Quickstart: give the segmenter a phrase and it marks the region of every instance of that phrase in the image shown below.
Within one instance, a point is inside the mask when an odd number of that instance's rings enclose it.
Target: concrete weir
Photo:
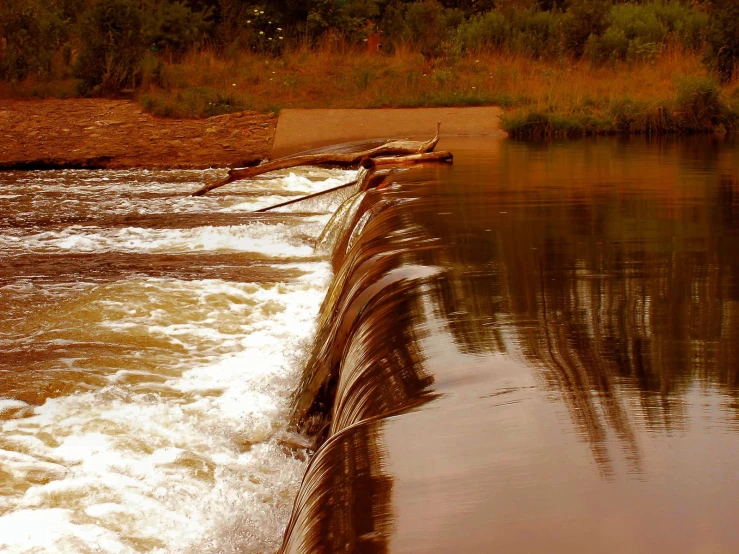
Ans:
[[[719,236],[737,241],[736,182],[726,171],[736,171],[735,144],[705,154],[695,143],[657,144],[602,140],[548,145],[502,140],[494,129],[486,136],[442,136],[437,147],[454,153],[453,164],[430,164],[395,173],[380,187],[360,190],[344,201],[318,242],[330,254],[335,276],[321,307],[314,343],[292,403],[291,424],[314,441],[315,450],[297,494],[280,554],[429,554],[502,552],[508,554],[737,553],[739,530],[734,523],[739,505],[739,452],[737,350],[739,340],[736,249],[717,247]],[[301,114],[305,134],[277,147],[299,149],[326,141],[360,140],[390,132],[381,126],[363,136],[356,129],[377,120],[364,111],[350,123],[326,117],[325,125],[344,125],[347,135],[316,134],[312,144],[308,120],[319,115]],[[439,115],[432,113],[417,131],[427,139]],[[684,248],[675,244],[676,228],[691,238]],[[721,167],[703,181],[697,176],[708,167]],[[453,130],[442,118],[442,133]]]
[[[360,190],[337,210],[343,216],[329,223],[327,230],[338,235],[332,242],[332,260],[335,277],[322,306],[313,350],[293,401],[292,425],[312,438],[317,449],[302,482],[284,538],[281,553],[390,552],[390,540],[397,540],[398,494],[403,487],[388,465],[385,429],[389,421],[400,422],[411,436],[416,419],[407,417],[440,398],[434,383],[440,377],[427,340],[445,335],[443,319],[428,312],[426,290],[444,279],[443,260],[450,247],[429,236],[420,225],[407,225],[413,213],[435,211],[438,206],[415,197],[423,187],[423,198],[439,197],[439,176],[450,170],[442,164],[430,164],[397,174],[396,181],[381,189]],[[494,152],[506,134],[499,129],[499,108],[437,108],[414,110],[283,110],[278,122],[272,158],[336,143],[400,137],[427,140],[440,120],[442,141],[452,152],[457,144]],[[415,452],[398,452],[411,465],[424,462]],[[423,441],[431,449],[434,441]],[[447,421],[448,432],[455,425]]]
[[[486,136],[502,138],[507,135],[500,127],[499,121],[502,110],[497,107],[456,107],[450,108],[376,109],[285,109],[280,112],[272,149],[272,159],[304,150],[344,142],[374,139],[379,137],[392,138],[406,137],[411,138],[427,137],[432,134],[438,121],[442,123],[441,130],[442,136]]]

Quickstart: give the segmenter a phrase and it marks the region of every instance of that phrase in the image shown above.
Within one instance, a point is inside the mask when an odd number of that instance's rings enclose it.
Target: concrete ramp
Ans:
[[[500,129],[499,121],[502,110],[497,107],[467,107],[459,108],[366,109],[283,109],[279,116],[272,152],[273,158],[308,149],[337,143],[385,137],[398,138],[404,137],[415,138],[434,136],[437,121],[442,121],[441,134],[449,136],[481,135],[505,137],[506,133]]]

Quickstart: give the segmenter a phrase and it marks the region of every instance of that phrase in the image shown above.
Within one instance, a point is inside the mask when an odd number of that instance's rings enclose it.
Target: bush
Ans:
[[[12,2],[0,2],[0,47],[5,42],[4,48],[0,48],[0,78],[12,81],[20,81],[30,74],[36,74],[45,78],[51,71],[52,59],[68,35],[69,30],[59,10],[51,3],[44,1],[34,2],[30,0],[17,0]]]
[[[211,26],[210,18],[212,10],[206,8],[203,12],[195,12],[184,2],[174,1],[176,2],[163,2],[158,5],[157,9],[147,13],[145,20],[145,42],[157,50],[163,50],[173,56],[178,57],[190,49],[197,46]]]
[[[676,80],[676,113],[682,129],[689,132],[702,132],[716,128],[724,122],[725,107],[720,98],[720,91],[716,82],[710,78],[690,77],[685,77]]]
[[[734,0],[711,0],[710,21],[707,40],[709,48],[705,59],[708,67],[717,72],[721,83],[729,82],[733,77],[739,58],[739,3]]]
[[[117,93],[124,89],[136,87],[139,76],[139,64],[144,51],[142,36],[142,20],[138,5],[131,0],[100,0],[83,14],[81,19],[80,34],[82,48],[73,68],[73,75],[79,79],[81,93]]]
[[[699,50],[704,44],[709,23],[709,16],[704,11],[700,11],[676,0],[672,0],[668,2],[654,2],[651,6],[656,16],[665,27],[671,36],[689,50]]]
[[[556,12],[540,12],[532,10],[512,11],[508,17],[510,31],[509,50],[539,58],[546,53],[553,54],[559,50],[559,19]]]
[[[573,0],[562,21],[562,32],[564,48],[577,57],[582,56],[590,36],[600,37],[608,26],[608,4],[600,0]]]
[[[191,118],[195,117],[204,118],[246,110],[251,107],[240,96],[234,93],[220,91],[205,87],[194,87],[170,93],[165,92],[142,94],[140,100],[142,107],[147,111],[157,116],[166,117]]]
[[[443,6],[436,0],[424,0],[408,5],[405,11],[405,33],[410,42],[416,46],[425,56],[435,56],[441,53],[441,46],[445,37],[447,24]]]
[[[463,49],[468,50],[479,50],[486,47],[500,49],[506,44],[508,36],[508,25],[503,14],[498,12],[490,12],[483,15],[473,17],[468,21],[461,24],[457,29],[457,38]]]
[[[492,12],[474,17],[460,25],[457,30],[457,39],[463,49],[468,50],[477,50],[484,48],[506,49],[512,52],[516,52],[537,57],[547,54],[553,54],[559,51],[559,33],[560,17],[558,12],[528,10],[503,12]]]
[[[708,19],[706,14],[687,7],[676,0],[668,2],[653,2],[642,4],[628,4],[614,5],[608,15],[608,26],[601,36],[591,35],[586,44],[585,53],[594,63],[608,60],[653,61],[664,46],[671,41],[693,50],[700,48],[703,43]]]

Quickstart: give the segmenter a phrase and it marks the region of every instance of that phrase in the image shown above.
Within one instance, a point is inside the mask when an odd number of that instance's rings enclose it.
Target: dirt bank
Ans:
[[[277,117],[255,112],[244,112],[197,120],[182,120],[158,118],[144,112],[137,103],[121,100],[89,99],[55,100],[1,101],[0,106],[0,169],[33,169],[62,167],[117,168],[137,167],[158,168],[198,168],[248,165],[270,156]]]

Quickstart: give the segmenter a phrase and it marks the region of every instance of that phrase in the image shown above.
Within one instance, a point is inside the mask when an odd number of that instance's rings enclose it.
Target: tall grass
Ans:
[[[240,51],[224,59],[208,51],[190,54],[179,64],[162,64],[149,70],[150,76],[139,98],[144,108],[160,116],[201,117],[246,108],[276,113],[283,108],[356,108],[499,105],[507,109],[501,124],[513,136],[531,137],[570,136],[610,133],[651,133],[736,131],[739,111],[739,89],[735,83],[721,88],[707,76],[698,51],[674,45],[663,49],[657,58],[646,61],[616,60],[608,64],[596,64],[587,59],[541,59],[527,54],[504,52],[491,48],[479,48],[473,52],[451,52],[447,56],[430,59],[411,49],[397,47],[392,54],[371,54],[336,40],[317,47],[302,45],[289,49],[279,58]]]

